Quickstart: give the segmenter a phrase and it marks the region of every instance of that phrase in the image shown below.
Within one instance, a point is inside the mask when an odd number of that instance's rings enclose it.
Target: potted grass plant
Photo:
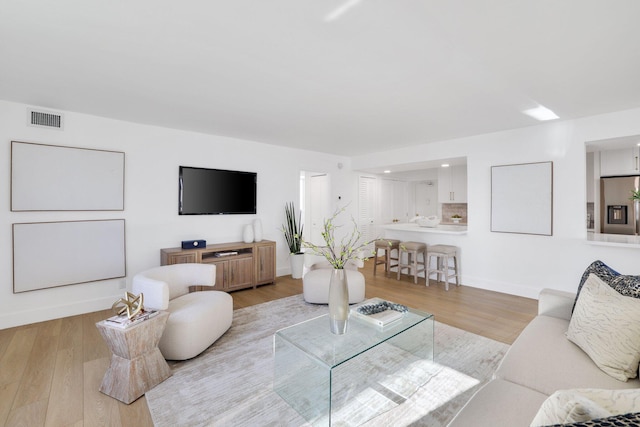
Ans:
[[[296,217],[295,207],[293,202],[290,202],[285,205],[285,222],[282,227],[282,230],[290,252],[291,278],[298,279],[302,277],[304,263],[304,254],[302,251],[302,239],[303,225],[301,219],[301,213],[300,211]]]

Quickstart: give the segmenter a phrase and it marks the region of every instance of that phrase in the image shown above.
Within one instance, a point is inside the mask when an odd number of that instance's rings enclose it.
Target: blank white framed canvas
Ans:
[[[553,162],[540,162],[534,163],[492,166],[491,171],[491,232],[497,232],[531,234],[552,236],[553,202]]]
[[[71,147],[11,141],[11,211],[109,211],[124,210],[124,188],[125,154],[121,152]]]
[[[13,223],[13,281],[14,293],[124,277],[126,276],[125,249],[125,219],[116,219],[112,220],[99,220],[29,223]]]

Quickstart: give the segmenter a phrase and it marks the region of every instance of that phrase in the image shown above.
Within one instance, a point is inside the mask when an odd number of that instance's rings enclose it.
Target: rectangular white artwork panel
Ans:
[[[11,148],[11,211],[73,211],[124,210],[124,152],[119,152],[39,144],[12,141]]]
[[[125,219],[82,221],[13,224],[13,271],[14,293],[81,283],[117,278],[126,276],[125,261]]]
[[[493,166],[491,170],[491,231],[498,232],[546,235],[552,235],[553,181],[552,162],[535,163],[499,166]]]

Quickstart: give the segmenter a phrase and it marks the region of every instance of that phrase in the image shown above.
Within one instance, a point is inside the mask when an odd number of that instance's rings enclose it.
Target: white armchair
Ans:
[[[233,316],[233,299],[228,293],[220,291],[189,292],[189,286],[215,286],[216,268],[213,264],[177,264],[157,267],[140,273],[133,277],[132,290],[134,294],[144,294],[144,306],[149,309],[166,310],[170,315],[158,347],[166,360],[184,360],[195,357],[211,345],[228,330],[231,325]]]
[[[306,302],[317,304],[328,304],[329,287],[332,270],[332,266],[324,258],[309,254],[305,254],[305,272],[303,276],[303,297]],[[365,280],[363,274],[358,271],[359,263],[349,261],[345,267],[345,272],[347,280],[349,296],[349,304],[362,302],[365,298]]]

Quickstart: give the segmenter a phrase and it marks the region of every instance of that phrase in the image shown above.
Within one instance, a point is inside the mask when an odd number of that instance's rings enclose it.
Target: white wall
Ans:
[[[466,156],[468,172],[468,205],[469,215],[468,234],[463,237],[441,236],[439,243],[459,245],[461,249],[462,282],[468,285],[535,298],[543,287],[575,291],[583,271],[593,260],[600,259],[624,274],[640,274],[640,247],[607,247],[588,244],[586,240],[586,159],[585,142],[640,133],[640,108],[621,112],[569,121],[552,122],[531,127],[373,154],[352,158],[352,166],[354,170],[454,157]],[[491,166],[553,160],[553,237],[490,232]]]
[[[324,171],[331,175],[332,200],[336,202],[339,194],[344,202],[354,201],[351,208],[354,212],[357,206],[355,178],[350,170],[348,158],[222,137],[136,124],[64,111],[65,125],[63,131],[36,128],[26,125],[26,105],[0,101],[0,167],[2,171],[0,209],[0,329],[8,327],[108,308],[130,286],[131,278],[140,271],[160,264],[160,248],[179,246],[182,240],[205,239],[209,243],[242,241],[242,227],[257,218],[262,220],[264,239],[277,241],[277,275],[289,274],[288,251],[280,230],[284,217],[284,204],[289,201],[298,201],[300,170]],[[10,140],[120,151],[125,152],[125,210],[121,212],[10,212]],[[124,218],[126,222],[126,247],[127,275],[125,279],[103,281],[14,294],[12,280],[12,250],[11,223],[111,218]],[[181,216],[177,215],[178,197],[178,165],[254,171],[258,173],[257,215],[201,216]],[[345,166],[339,170],[338,163]]]
[[[574,291],[585,267],[593,260],[600,259],[626,274],[640,274],[640,249],[593,246],[586,242],[585,156],[584,142],[640,134],[640,109],[570,121],[554,122],[527,128],[359,156],[352,159],[228,138],[129,123],[69,112],[65,112],[65,130],[61,131],[35,128],[26,125],[26,105],[0,101],[0,168],[2,172],[0,211],[0,329],[7,327],[108,308],[122,293],[136,272],[159,264],[159,248],[179,246],[181,240],[202,238],[212,243],[241,240],[242,227],[258,217],[263,221],[264,238],[277,241],[277,275],[289,274],[288,252],[280,232],[285,202],[298,200],[299,170],[326,172],[331,176],[332,203],[342,205],[348,202],[351,215],[357,216],[357,170],[380,166],[456,157],[467,157],[468,177],[469,233],[459,238],[442,237],[441,242],[461,245],[464,284],[535,298],[543,286]],[[126,152],[125,208],[124,212],[10,212],[10,140],[122,151]],[[110,218],[126,218],[127,278],[112,280],[13,294],[11,223]],[[552,237],[490,233],[490,167],[496,165],[544,161],[554,161],[554,228]],[[258,214],[239,216],[177,216],[177,177],[179,165],[186,165],[256,171],[259,177]]]

